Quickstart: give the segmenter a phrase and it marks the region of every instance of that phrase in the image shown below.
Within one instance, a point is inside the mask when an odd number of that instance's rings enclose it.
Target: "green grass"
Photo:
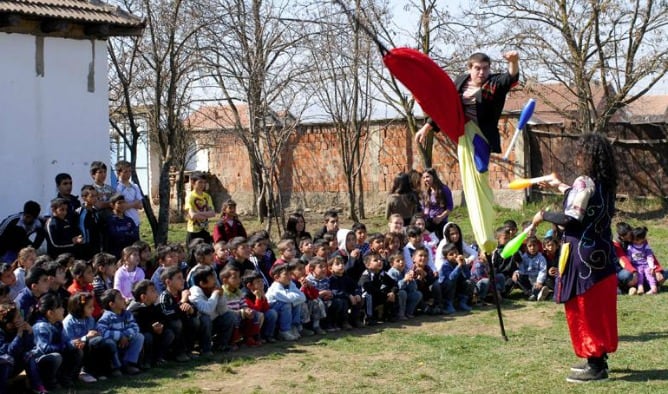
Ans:
[[[611,377],[610,382],[581,385],[566,384],[565,380],[570,365],[578,361],[572,353],[562,306],[551,303],[532,303],[515,299],[504,300],[503,311],[509,342],[500,338],[496,310],[489,308],[451,317],[421,317],[403,324],[395,323],[317,338],[308,338],[293,344],[280,343],[255,349],[243,349],[238,353],[218,355],[212,360],[198,360],[153,371],[135,377],[86,386],[91,393],[251,392],[256,393],[424,393],[617,393],[624,392],[659,393],[668,391],[668,331],[665,322],[668,286],[658,296],[618,297],[619,350],[610,357]],[[618,206],[619,212],[615,220],[648,227],[650,243],[664,265],[668,265],[668,222],[663,205],[650,202],[626,202]],[[521,210],[497,209],[496,225],[509,218],[519,222],[529,220],[538,209],[551,202],[529,204]],[[465,208],[456,208],[450,218],[462,227],[466,240],[470,242],[471,229]],[[382,217],[364,220],[370,232],[385,230],[385,221]],[[174,225],[169,233],[172,241],[182,242],[185,237],[185,225]],[[262,226],[254,218],[241,218],[249,233]],[[307,229],[314,233],[319,226],[320,218],[307,218]],[[349,227],[350,221],[342,220],[341,227]],[[543,235],[548,226],[540,227],[538,234]]]
[[[152,371],[133,378],[99,383],[89,387],[96,392],[150,393],[159,392],[259,392],[300,393],[304,392],[355,393],[421,393],[425,392],[452,393],[571,393],[664,392],[668,386],[668,354],[664,351],[668,345],[668,333],[663,317],[655,312],[665,310],[668,292],[655,296],[632,297],[626,296],[618,298],[620,343],[618,351],[610,356],[611,378],[610,382],[581,385],[566,384],[565,379],[569,366],[577,361],[572,352],[561,306],[550,303],[532,303],[510,299],[503,304],[509,342],[500,338],[495,310],[490,308],[452,317],[420,317],[403,325],[395,323],[376,329],[367,328],[317,339],[306,339],[294,344],[279,344],[251,350],[246,349],[231,355],[216,355],[214,360],[199,360]]]

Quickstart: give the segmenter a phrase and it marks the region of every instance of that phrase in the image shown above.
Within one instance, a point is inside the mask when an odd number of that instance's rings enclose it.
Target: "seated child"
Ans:
[[[230,251],[230,257],[226,265],[235,265],[239,271],[243,273],[248,270],[255,270],[255,266],[250,262],[250,257],[251,253],[250,248],[247,242],[246,238],[240,237],[235,237],[228,242],[228,247]]]
[[[454,243],[457,248],[459,254],[464,256],[468,264],[473,264],[476,260],[478,256],[478,251],[464,242],[461,229],[456,223],[450,222],[443,227],[443,239],[438,243],[435,260],[435,266],[438,271],[445,260],[442,253],[443,246],[448,243]]]
[[[645,293],[645,283],[650,287],[648,294],[657,294],[658,290],[657,281],[654,273],[656,266],[656,259],[652,250],[648,244],[647,239],[647,227],[636,227],[633,231],[633,239],[627,248],[627,254],[631,260],[631,263],[638,273],[638,278],[636,291],[630,290],[629,295],[640,294]]]
[[[467,304],[473,293],[473,289],[474,285],[470,282],[470,265],[466,263],[464,256],[458,253],[457,246],[453,243],[448,243],[443,247],[442,251],[447,261],[442,265],[438,277],[439,282],[441,286],[444,302],[444,310],[447,315],[455,312],[455,304],[459,310],[466,312],[471,311],[471,307]]]
[[[299,251],[302,255],[298,258],[306,265],[315,255],[315,249],[313,241],[310,237],[304,237],[299,240]]]
[[[166,362],[165,357],[167,350],[171,347],[175,337],[174,332],[163,324],[163,316],[157,303],[158,297],[158,293],[152,281],[144,279],[134,285],[133,290],[133,299],[128,306],[127,310],[132,313],[141,333],[144,338],[142,360],[142,368],[146,369],[150,366],[158,366],[162,365]]]
[[[357,222],[352,225],[352,230],[355,235],[356,239],[355,248],[359,250],[362,256],[368,254],[370,247],[369,243],[367,241],[367,231],[366,226],[362,223]]]
[[[25,370],[30,387],[34,393],[46,393],[39,371],[36,361],[36,356],[31,352],[35,344],[32,328],[23,318],[18,308],[12,303],[4,303],[0,305],[0,393],[9,393],[8,380],[18,375]]]
[[[144,272],[146,278],[150,278],[154,273],[157,266],[153,259],[153,256],[151,247],[148,243],[144,241],[139,240],[131,244],[139,251],[139,266]]]
[[[278,251],[278,257],[274,263],[274,265],[279,264],[286,264],[296,257],[296,250],[294,240],[290,239],[284,239],[279,241],[276,247]]]
[[[201,354],[205,356],[210,356],[212,348],[224,350],[229,346],[233,333],[235,321],[234,311],[229,310],[227,300],[220,286],[215,272],[213,267],[204,265],[195,269],[192,273],[193,284],[190,289],[189,301],[195,306],[199,313],[201,329],[200,336],[200,344]]]
[[[346,262],[346,275],[350,276],[353,281],[359,282],[362,274],[365,271],[364,258],[360,250],[356,248],[356,242],[357,238],[352,230],[341,229],[337,232],[338,250],[333,254],[337,254],[343,257]]]
[[[17,291],[15,296],[11,291],[16,286],[17,280],[11,265],[8,263],[0,263],[0,283],[1,283],[11,290],[10,293],[15,299],[21,291]],[[25,290],[26,286],[21,290]]]
[[[70,294],[67,288],[67,268],[64,266],[59,264],[55,261],[52,261],[45,264],[44,266],[47,273],[49,284],[49,292],[55,295],[59,298],[61,305],[67,305]]]
[[[547,276],[547,264],[545,258],[538,250],[539,241],[535,236],[527,237],[526,244],[527,252],[522,254],[522,260],[517,271],[513,275],[513,280],[523,291],[525,295],[529,296],[529,301],[545,300],[549,294],[549,289],[543,285]]]
[[[331,273],[329,280],[330,289],[333,296],[333,300],[340,300],[343,304],[343,321],[340,326],[344,328],[346,322],[355,327],[361,326],[360,316],[363,305],[362,293],[360,288],[357,283],[352,280],[349,276],[345,275],[345,262],[341,256],[335,256],[328,260],[328,269]]]
[[[412,256],[414,263],[412,270],[414,273],[414,278],[417,289],[421,295],[422,311],[426,314],[431,315],[437,315],[442,313],[441,307],[443,302],[441,288],[436,274],[428,264],[428,252],[426,246],[416,248]]]
[[[93,317],[94,303],[94,295],[89,292],[74,292],[68,302],[68,314],[63,321],[63,330],[65,339],[75,348],[83,351],[83,367],[79,375],[79,380],[85,383],[92,383],[97,381],[96,377],[107,377],[113,369],[118,369],[121,365],[112,365],[113,361],[117,359],[117,346],[113,340],[103,338],[97,330],[95,321]]]
[[[242,281],[244,287],[242,290],[247,307],[264,315],[264,321],[261,330],[261,336],[263,341],[272,343],[276,342],[275,338],[275,333],[278,315],[276,311],[270,308],[269,303],[266,297],[264,287],[264,280],[260,273],[249,271],[243,276]]]
[[[130,375],[134,375],[142,372],[138,367],[139,356],[142,350],[144,339],[134,318],[133,314],[125,309],[126,305],[126,301],[118,289],[111,289],[104,292],[101,298],[102,305],[105,310],[103,314],[97,323],[97,330],[103,339],[110,339],[116,344],[117,350],[115,359],[111,364],[116,366],[120,365],[123,373]]]
[[[403,255],[398,253],[390,256],[389,260],[392,267],[387,271],[387,275],[395,281],[398,289],[397,294],[398,316],[398,320],[406,320],[414,317],[415,309],[422,299],[422,295],[418,290],[417,284],[415,280],[415,272],[412,270],[406,270],[406,266]],[[427,251],[424,246],[418,246],[413,253],[413,259],[426,257]]]
[[[347,319],[344,315],[344,309],[345,303],[339,299],[334,300],[329,281],[327,264],[326,260],[318,257],[313,257],[308,264],[310,273],[305,277],[303,270],[293,270],[293,279],[301,285],[301,289],[307,299],[306,308],[302,310],[302,322],[306,322],[305,315],[309,317],[312,324],[313,331],[320,335],[325,334],[320,321],[324,321],[326,330],[331,331],[337,331],[341,328],[350,329],[351,327]]]
[[[57,296],[47,293],[40,297],[38,309],[39,317],[33,327],[33,332],[35,339],[35,346],[32,352],[36,358],[36,362],[46,389],[51,390],[56,388],[58,384],[66,388],[71,388],[75,379],[78,375],[81,367],[83,352],[72,345],[65,337],[62,325],[64,310]]]
[[[122,258],[120,262],[120,267],[116,270],[114,278],[114,289],[118,290],[128,303],[133,300],[132,293],[132,289],[134,284],[144,279],[145,277],[144,271],[139,266],[139,251],[134,247],[130,246],[123,249],[122,254]]]
[[[489,274],[490,276],[489,266],[487,261],[487,257],[483,254],[481,254],[479,259],[474,261],[471,270],[471,281],[475,286],[472,304],[480,303],[483,307],[487,305],[486,300],[489,294],[490,279]],[[503,283],[501,283],[502,287],[498,288],[499,292],[503,289]]]
[[[197,318],[197,311],[189,301],[189,291],[184,289],[185,282],[182,271],[177,266],[172,266],[165,269],[161,276],[165,286],[165,290],[159,295],[158,303],[162,316],[164,326],[172,331],[175,337],[170,350],[175,360],[179,362],[185,362],[191,360],[187,353],[187,346],[193,342],[192,336],[197,334],[199,321]]]
[[[70,295],[80,292],[85,292],[94,295],[94,288],[92,283],[94,280],[93,267],[80,259],[74,263],[70,270],[73,278],[72,284],[67,289]],[[102,314],[102,309],[97,302],[93,299],[93,310],[92,317],[95,319],[99,318]],[[68,312],[69,310],[69,302],[68,304]]]
[[[511,239],[512,230],[510,230],[504,226],[496,229],[497,248],[493,251],[491,265],[492,263],[496,277],[497,286],[499,289],[503,285],[502,290],[500,295],[505,297],[511,292],[515,284],[515,283],[512,279],[513,275],[517,270],[522,258],[519,252],[517,252],[511,256],[505,259],[500,255],[507,242]],[[515,226],[515,232],[517,230]]]
[[[40,297],[49,291],[49,278],[46,270],[38,266],[34,266],[28,273],[26,277],[26,288],[19,292],[15,300],[18,309],[26,321],[33,324],[37,317],[36,312]],[[11,269],[7,271],[11,273]]]
[[[26,287],[25,282],[25,277],[28,271],[33,265],[37,257],[36,251],[33,247],[29,246],[28,247],[21,249],[18,254],[17,260],[11,265],[15,276],[15,284],[11,286],[10,298],[14,299],[20,290]]]
[[[264,286],[265,292],[271,281],[269,275],[269,270],[271,267],[269,260],[266,256],[269,244],[269,239],[265,237],[265,234],[262,230],[251,235],[248,241],[248,245],[250,246],[250,253],[249,260],[252,264],[254,268],[254,272],[260,275],[263,280]]]
[[[257,346],[261,344],[258,340],[264,317],[263,314],[256,311],[246,306],[243,294],[240,288],[241,284],[241,271],[235,264],[228,264],[223,270],[220,275],[221,282],[223,283],[223,290],[227,303],[227,308],[233,315],[233,327],[231,343],[233,350],[239,342],[244,341],[247,346]]]
[[[420,228],[413,226],[409,226],[406,230],[406,234],[408,242],[403,249],[404,261],[407,269],[411,269],[413,265],[413,252],[419,247],[423,247],[423,242],[422,231]],[[428,264],[435,272],[436,268],[434,264],[434,260],[429,248],[425,248],[428,254]]]
[[[368,325],[376,325],[384,319],[392,319],[397,299],[396,295],[397,289],[396,284],[382,269],[383,262],[380,256],[375,254],[369,254],[364,259],[366,269],[359,280],[359,284],[363,291],[362,297],[365,301],[367,322]]]
[[[327,259],[330,254],[331,254],[329,246],[329,241],[326,240],[321,238],[321,239],[314,241],[313,246],[314,253],[314,257],[318,257]]]
[[[301,306],[306,300],[304,294],[296,287],[291,278],[289,268],[287,264],[275,264],[271,270],[271,275],[274,281],[269,288],[266,294],[267,299],[271,308],[278,313],[279,338],[286,341],[294,341],[300,338],[298,327],[301,325]]]
[[[156,250],[156,258],[158,266],[151,277],[151,279],[158,293],[161,294],[165,289],[164,283],[161,279],[162,275],[167,268],[174,266],[179,267],[179,255],[174,245],[159,245]]]
[[[426,221],[423,213],[418,212],[411,217],[410,226],[416,227],[422,231],[422,244],[430,250],[432,256],[436,257],[436,250],[439,244],[439,238],[432,232],[426,229]]]
[[[192,277],[192,273],[198,268],[207,267],[214,268],[214,248],[209,244],[203,243],[197,245],[194,249],[194,255],[196,262],[195,266],[192,267],[188,274],[187,279],[188,287],[191,287],[195,285],[195,283]],[[220,287],[219,279],[215,276],[214,280],[216,283],[216,287]]]
[[[214,249],[214,255],[215,271],[219,274],[222,269],[227,263],[230,256],[229,250],[225,241],[218,241],[213,245]]]
[[[92,263],[95,273],[93,281],[93,291],[97,304],[101,305],[100,299],[105,290],[113,289],[113,281],[116,269],[116,257],[108,253],[98,253],[92,258]]]

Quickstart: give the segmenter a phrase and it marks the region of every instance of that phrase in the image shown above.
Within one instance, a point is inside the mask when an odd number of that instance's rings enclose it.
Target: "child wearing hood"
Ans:
[[[338,255],[342,257],[346,263],[345,266],[345,274],[351,278],[354,282],[358,282],[366,268],[364,264],[362,253],[356,247],[356,237],[354,232],[348,229],[341,229],[337,231],[338,250],[332,255],[334,256]]]
[[[455,222],[449,222],[444,226],[443,233],[443,237],[438,245],[435,256],[435,266],[437,270],[440,270],[446,259],[443,255],[443,247],[448,243],[452,243],[456,246],[458,253],[464,256],[466,263],[472,265],[477,260],[478,252],[473,248],[464,242],[461,229]]]

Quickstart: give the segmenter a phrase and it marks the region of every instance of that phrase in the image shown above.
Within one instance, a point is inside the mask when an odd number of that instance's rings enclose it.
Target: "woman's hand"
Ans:
[[[420,144],[424,144],[426,139],[426,137],[432,129],[432,126],[428,123],[427,123],[417,132],[414,138],[416,142]]]

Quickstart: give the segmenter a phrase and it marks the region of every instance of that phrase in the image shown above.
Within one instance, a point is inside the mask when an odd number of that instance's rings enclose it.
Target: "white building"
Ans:
[[[141,34],[144,24],[142,20],[98,0],[26,0],[18,1],[0,0],[0,108],[0,219],[21,210],[25,201],[34,200],[42,204],[42,213],[49,213],[49,201],[56,196],[55,175],[62,172],[71,173],[74,183],[73,194],[78,195],[82,185],[90,183],[89,166],[92,161],[99,160],[109,163],[110,154],[109,141],[107,58],[106,40],[109,36]]]

